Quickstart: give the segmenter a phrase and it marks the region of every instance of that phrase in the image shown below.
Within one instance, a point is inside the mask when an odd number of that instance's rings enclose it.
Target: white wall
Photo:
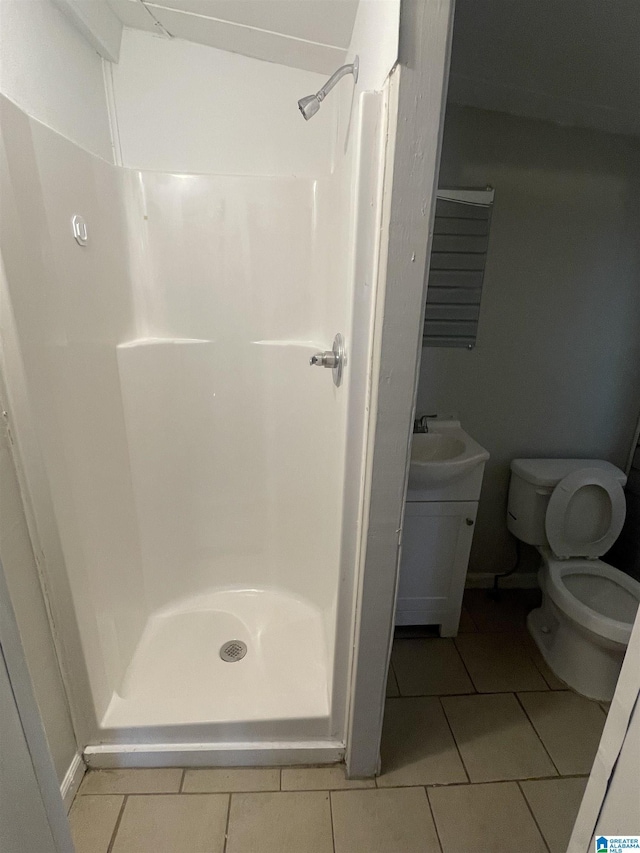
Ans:
[[[348,63],[358,54],[360,60],[359,75],[357,86],[357,92],[381,91],[389,74],[397,61],[400,23],[400,0],[360,0],[357,11],[347,58]]]
[[[640,835],[640,776],[638,772],[640,765],[640,703],[637,699],[613,774],[598,820],[594,836],[607,835]]]
[[[403,2],[400,22],[399,67],[390,80],[389,123],[380,233],[379,290],[377,295],[372,366],[372,389],[365,480],[365,507],[361,545],[358,609],[355,630],[355,664],[351,684],[351,703],[346,761],[351,776],[373,776],[379,768],[379,751],[384,705],[384,695],[393,631],[398,562],[407,478],[411,420],[418,371],[424,292],[424,272],[435,203],[435,187],[447,77],[454,3],[447,0],[434,0],[428,3]]]
[[[23,508],[22,497],[15,470],[8,424],[3,418],[0,428],[0,555],[36,698],[59,782],[63,780],[76,754],[77,747],[66,695],[62,680],[40,581],[39,572],[31,542]],[[0,405],[5,411],[8,405],[4,384],[0,379]]]
[[[30,115],[106,160],[113,158],[101,59],[60,12],[47,0],[0,0],[0,92]],[[62,780],[76,751],[76,744],[66,697],[58,667],[34,558],[18,502],[20,498],[7,449],[2,455],[2,554],[38,702],[58,775]],[[2,225],[7,225],[12,213],[5,183],[2,201]],[[3,301],[2,332],[5,345],[10,332],[7,303]],[[14,352],[7,360],[19,370],[19,359]]]
[[[343,299],[329,298],[335,283],[326,275],[326,260],[333,255],[332,228],[336,212],[324,203],[322,182],[293,178],[140,174],[132,176],[136,193],[131,199],[138,225],[132,239],[144,245],[147,280],[133,279],[138,333],[117,349],[148,599],[152,609],[211,588],[240,585],[250,588],[281,587],[328,609],[336,596],[340,501],[334,495],[340,475],[341,415],[336,410],[342,392],[336,392],[328,372],[309,369],[309,359],[316,350],[329,348],[349,292],[344,272],[339,282]],[[314,435],[322,436],[323,454],[309,454]],[[312,510],[315,506],[328,507],[321,514]]]
[[[16,428],[21,446],[30,425],[36,440],[23,457],[44,557],[64,573],[56,574],[57,626],[70,652],[71,686],[82,696],[74,708],[89,721],[103,712],[137,642],[147,616],[115,347],[115,343],[133,335],[133,313],[130,294],[121,172],[28,117],[9,101],[0,97],[0,189],[4,206],[0,220],[0,247],[5,268],[8,296],[15,322],[19,352],[13,355],[14,371],[7,379],[10,396],[24,395],[20,370],[23,366],[29,409]],[[70,223],[73,213],[81,213],[87,220],[90,243],[81,249],[72,236]],[[95,707],[91,703],[75,647],[81,639]],[[34,473],[33,450],[42,455],[42,475]],[[56,559],[61,542],[63,560]],[[68,583],[74,599],[70,608]]]
[[[306,123],[297,108],[298,99],[317,90],[326,80],[325,76],[246,57],[178,39],[169,40],[141,31],[124,29],[119,65],[111,66],[115,109],[123,165],[144,170],[215,174],[320,176],[331,171],[335,135],[336,99],[328,99],[314,119]]]
[[[19,106],[25,112],[102,158],[112,161],[112,148],[101,58],[58,9],[48,0],[0,0],[0,92]]]
[[[637,771],[640,766],[640,611],[636,617],[620,674],[604,728],[566,853],[592,853],[595,849],[594,839],[602,835],[635,836],[640,834],[640,779]]]
[[[604,458],[624,467],[638,417],[640,376],[640,144],[635,139],[594,131],[563,128],[544,122],[448,105],[439,186],[444,187],[494,186],[496,193],[476,349],[423,348],[417,413],[458,411],[464,428],[492,454],[485,473],[470,571],[499,572],[511,567],[515,548],[506,530],[505,517],[510,459],[520,456],[559,456]]]
[[[54,853],[62,848],[55,844],[43,804],[42,797],[14,691],[5,662],[4,650],[0,645],[0,739],[2,746],[0,758],[0,844],[3,850],[12,851],[38,850],[42,853]]]
[[[50,0],[0,0],[0,92],[27,114],[110,162],[113,156],[103,74],[102,60]],[[35,561],[19,503],[20,497],[7,448],[2,452],[2,554],[36,695],[58,776],[62,780],[76,751],[76,742],[52,639]],[[29,448],[30,481],[40,506],[39,542],[33,544],[41,561],[46,562],[50,580],[56,578],[64,588],[64,565],[51,504],[47,502],[47,487],[37,472],[39,463],[29,430],[28,402],[24,394],[24,379],[21,356],[15,347],[12,311],[8,304],[3,275],[1,331],[4,347],[4,366],[13,384],[12,400],[2,400],[12,416],[23,417],[19,431],[15,420],[11,421],[14,438],[20,433],[21,450]],[[13,228],[17,220],[7,173],[4,150],[0,150],[3,174],[0,219],[4,237],[15,244]],[[28,135],[17,142],[22,161],[29,170],[30,146]],[[81,670],[77,670],[73,688],[80,693],[86,684]],[[35,238],[41,212],[33,210],[30,237]],[[73,650],[60,637],[67,663],[74,660]],[[39,549],[44,541],[47,545],[46,558]],[[71,618],[62,618],[62,623],[70,628]],[[45,277],[35,274],[41,284]],[[79,663],[78,648],[74,659]],[[30,254],[36,257],[32,244]]]

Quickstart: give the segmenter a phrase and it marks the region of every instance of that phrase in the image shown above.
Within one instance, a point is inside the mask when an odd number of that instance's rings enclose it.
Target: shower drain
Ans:
[[[247,652],[247,646],[243,641],[237,640],[232,640],[223,644],[219,653],[222,660],[226,662],[236,662],[242,660],[245,656]]]

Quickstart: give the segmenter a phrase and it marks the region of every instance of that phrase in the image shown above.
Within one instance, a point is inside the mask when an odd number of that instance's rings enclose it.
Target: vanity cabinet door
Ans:
[[[477,510],[477,502],[407,502],[405,509],[396,620],[397,625],[426,624],[440,625],[441,636],[454,636],[457,632],[467,569]]]

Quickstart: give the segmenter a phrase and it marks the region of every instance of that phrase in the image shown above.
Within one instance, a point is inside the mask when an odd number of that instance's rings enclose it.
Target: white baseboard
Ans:
[[[60,792],[68,813],[86,770],[85,764],[79,752],[74,757],[60,786]]]
[[[499,580],[499,589],[533,589],[539,586],[537,572],[516,572],[513,574]],[[465,588],[489,588],[493,587],[495,575],[491,573],[484,572],[480,573],[474,572],[467,574]]]
[[[336,741],[309,741],[305,742],[232,743],[116,744],[87,746],[84,752],[84,760],[89,768],[137,767],[264,766],[331,764],[343,761],[345,749],[344,743]]]

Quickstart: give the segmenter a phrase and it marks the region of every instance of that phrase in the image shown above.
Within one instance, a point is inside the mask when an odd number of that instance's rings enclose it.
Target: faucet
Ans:
[[[432,418],[436,418],[438,415],[423,415],[418,419],[414,421],[413,433],[428,433],[428,420]]]

